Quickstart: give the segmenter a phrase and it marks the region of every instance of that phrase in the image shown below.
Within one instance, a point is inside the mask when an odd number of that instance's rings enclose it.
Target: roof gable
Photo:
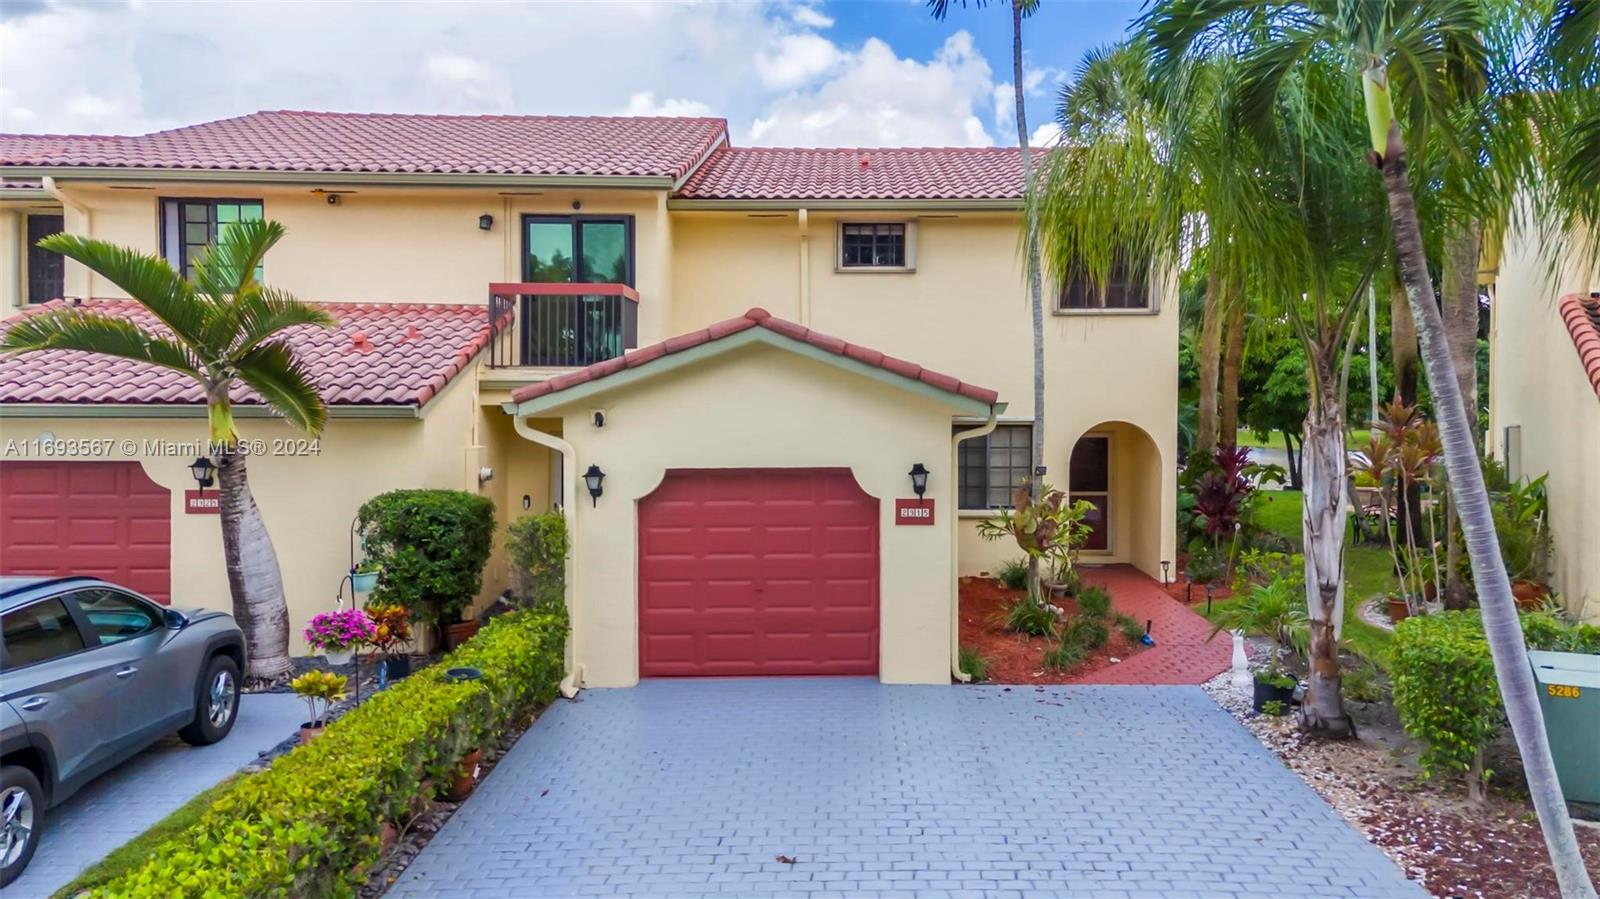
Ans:
[[[741,316],[643,348],[628,351],[621,356],[515,390],[506,409],[522,416],[573,403],[600,391],[614,389],[643,377],[652,377],[753,342],[768,343],[917,392],[938,396],[958,406],[985,413],[997,405],[998,392],[960,381],[954,377],[810,329],[802,325],[773,317],[764,309],[754,307]]]
[[[1586,298],[1573,293],[1562,297],[1559,304],[1559,312],[1571,337],[1588,381],[1600,399],[1600,294],[1592,294]]]

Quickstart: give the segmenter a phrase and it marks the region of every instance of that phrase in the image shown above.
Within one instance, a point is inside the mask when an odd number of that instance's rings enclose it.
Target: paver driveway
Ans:
[[[592,690],[549,709],[410,867],[389,895],[415,897],[699,896],[920,897],[992,896],[1179,897],[1421,897],[1425,895],[1197,688],[1113,686],[1018,687],[896,687],[862,679],[658,680],[627,690]]]

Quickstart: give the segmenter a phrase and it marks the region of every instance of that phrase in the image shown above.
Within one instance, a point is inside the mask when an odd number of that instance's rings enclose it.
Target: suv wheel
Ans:
[[[35,850],[44,821],[43,790],[37,778],[29,769],[20,766],[6,765],[0,768],[0,887],[9,884],[19,876],[28,864]]]
[[[230,732],[236,718],[239,699],[239,668],[231,657],[219,654],[208,661],[197,684],[194,721],[179,732],[180,738],[192,745],[208,745],[222,740]]]

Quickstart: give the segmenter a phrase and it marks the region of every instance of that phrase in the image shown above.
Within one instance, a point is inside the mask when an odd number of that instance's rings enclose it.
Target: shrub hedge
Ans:
[[[358,510],[358,523],[367,560],[383,567],[372,602],[404,605],[415,620],[436,625],[456,622],[460,613],[480,592],[483,570],[489,558],[496,526],[494,504],[488,498],[464,491],[432,489],[409,489],[387,492],[369,500]]]
[[[267,770],[234,782],[192,826],[157,846],[140,866],[86,894],[95,897],[343,897],[352,895],[380,856],[380,832],[384,822],[402,821],[421,796],[425,777],[440,785],[469,751],[484,746],[538,705],[554,698],[562,671],[567,622],[561,613],[520,611],[503,615],[436,664],[386,689],[330,725],[320,738],[275,760]],[[444,676],[449,668],[466,666],[482,670],[480,680],[451,683]]]

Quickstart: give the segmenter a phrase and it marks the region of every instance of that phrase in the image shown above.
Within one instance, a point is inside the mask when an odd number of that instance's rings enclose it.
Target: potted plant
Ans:
[[[1411,616],[1411,605],[1409,599],[1403,593],[1391,592],[1386,597],[1387,610],[1390,621],[1397,623]]]
[[[1265,636],[1271,641],[1271,651],[1266,665],[1254,673],[1253,709],[1260,714],[1270,702],[1282,702],[1281,708],[1288,708],[1298,679],[1283,669],[1280,656],[1284,644],[1302,653],[1309,640],[1306,614],[1300,596],[1289,579],[1280,577],[1265,584],[1255,586],[1244,596],[1222,608],[1213,636],[1224,629]]]
[[[371,599],[376,602],[402,605],[409,611],[412,628],[423,625],[442,638],[452,622],[464,625],[453,629],[460,640],[476,627],[476,622],[462,622],[465,613],[482,591],[482,573],[492,551],[496,524],[494,505],[489,498],[462,490],[407,489],[381,494],[364,503],[357,515],[357,530],[364,537],[366,558],[382,566],[382,575]]]
[[[473,749],[464,756],[452,774],[449,785],[445,790],[443,798],[451,802],[463,802],[474,789],[483,753],[481,749]]]
[[[475,617],[467,617],[462,620],[445,625],[445,649],[454,649],[473,637],[480,628],[480,623]]]
[[[410,658],[408,654],[397,651],[410,644],[412,637],[409,611],[401,605],[376,603],[368,606],[365,610],[373,625],[373,632],[366,642],[378,655],[383,670],[382,677],[385,683],[404,678],[410,674]]]
[[[310,671],[294,679],[291,683],[292,691],[307,701],[311,718],[300,726],[300,742],[305,744],[320,736],[326,726],[329,712],[333,703],[344,698],[348,681],[345,676],[325,671]]]
[[[353,591],[359,594],[369,593],[376,589],[382,569],[381,565],[371,560],[363,560],[352,569],[351,578]]]
[[[374,632],[373,622],[363,610],[352,608],[320,613],[313,617],[304,632],[304,636],[309,645],[315,649],[322,651],[329,665],[337,666],[347,664],[351,661],[357,648],[371,638]]]

